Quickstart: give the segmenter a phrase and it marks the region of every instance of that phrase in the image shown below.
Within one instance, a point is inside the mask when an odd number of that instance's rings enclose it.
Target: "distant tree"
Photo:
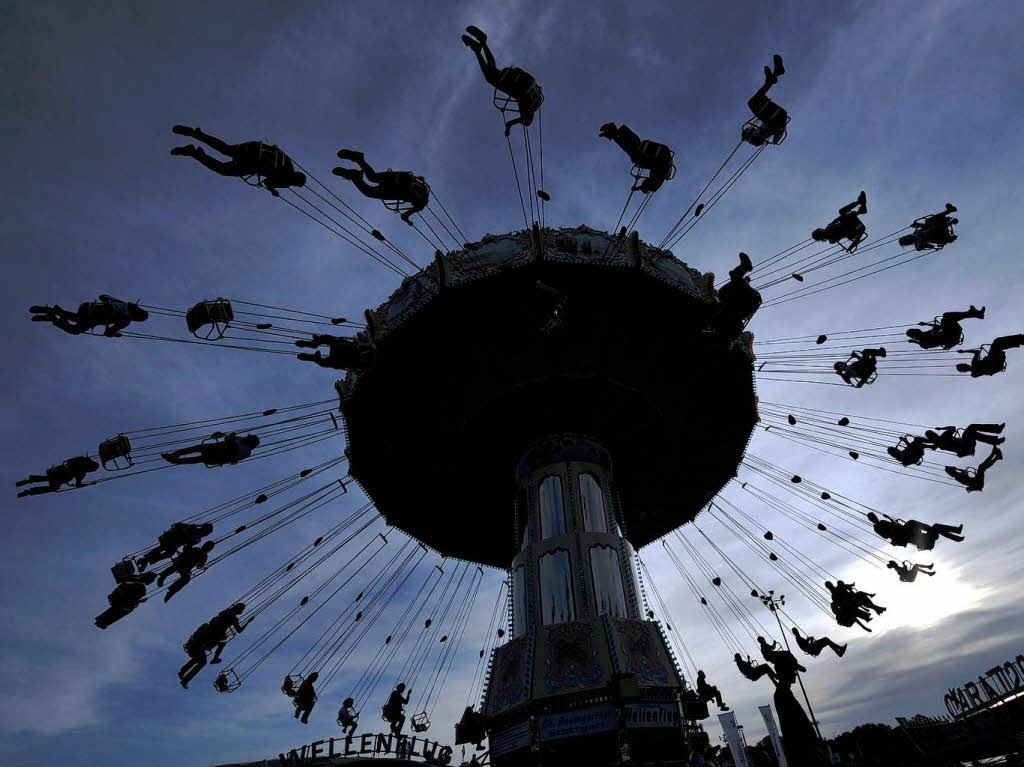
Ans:
[[[852,730],[841,734],[829,742],[832,751],[840,756],[843,765],[854,765],[858,767],[932,767],[900,728],[895,728],[883,723],[868,723],[859,725]]]

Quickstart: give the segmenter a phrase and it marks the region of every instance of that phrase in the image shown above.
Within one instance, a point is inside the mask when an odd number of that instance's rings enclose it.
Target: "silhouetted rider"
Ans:
[[[230,144],[212,135],[205,133],[198,127],[193,128],[176,124],[172,129],[173,133],[193,138],[206,144],[217,152],[229,157],[229,161],[218,160],[206,154],[202,148],[191,144],[171,149],[171,155],[191,157],[219,175],[244,178],[254,176],[258,178],[257,185],[265,188],[275,197],[279,196],[278,189],[290,187],[304,187],[306,178],[303,173],[295,171],[292,160],[277,146],[259,141],[249,141],[238,144]]]

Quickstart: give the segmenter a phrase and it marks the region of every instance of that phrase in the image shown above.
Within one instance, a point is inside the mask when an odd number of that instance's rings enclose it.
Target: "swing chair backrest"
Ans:
[[[131,455],[131,443],[123,433],[99,443],[98,452],[101,464],[105,470],[111,471],[129,468],[134,464]],[[108,464],[113,464],[112,470]]]
[[[296,692],[305,679],[302,674],[289,674],[282,683],[281,690],[284,694],[294,698]]]

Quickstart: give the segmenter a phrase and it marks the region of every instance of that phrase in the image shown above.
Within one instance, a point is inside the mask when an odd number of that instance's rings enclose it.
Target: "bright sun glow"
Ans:
[[[938,558],[931,556],[935,552],[921,552],[910,561],[925,563],[934,562],[937,576],[931,577],[921,574],[915,583],[899,583],[891,570],[879,571],[872,568],[859,568],[852,576],[859,589],[878,594],[877,602],[888,609],[884,614],[870,624],[876,636],[895,629],[905,627],[919,629],[930,627],[954,615],[971,610],[983,603],[991,590],[973,585],[965,579],[960,569],[946,567]]]

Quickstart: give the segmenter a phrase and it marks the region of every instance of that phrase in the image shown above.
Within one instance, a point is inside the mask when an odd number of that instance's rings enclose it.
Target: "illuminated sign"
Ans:
[[[611,707],[597,707],[544,716],[540,718],[539,727],[540,741],[547,741],[616,729],[616,719],[615,710]]]
[[[387,734],[373,734],[368,733],[358,736],[348,736],[344,738],[332,738],[315,742],[279,755],[280,764],[290,767],[297,767],[316,764],[322,760],[345,756],[359,756],[389,754],[393,752],[400,758],[420,758],[430,763],[446,765],[450,763],[452,755],[452,748],[436,742],[414,736]]]
[[[675,727],[679,725],[679,713],[678,704],[651,703],[627,704],[625,714],[625,723],[627,728]]]
[[[1019,655],[1013,660],[995,666],[977,677],[977,684],[973,680],[965,683],[960,687],[949,689],[944,697],[945,708],[954,719],[960,719],[980,709],[989,707],[1008,697],[1024,692],[1024,655]]]

